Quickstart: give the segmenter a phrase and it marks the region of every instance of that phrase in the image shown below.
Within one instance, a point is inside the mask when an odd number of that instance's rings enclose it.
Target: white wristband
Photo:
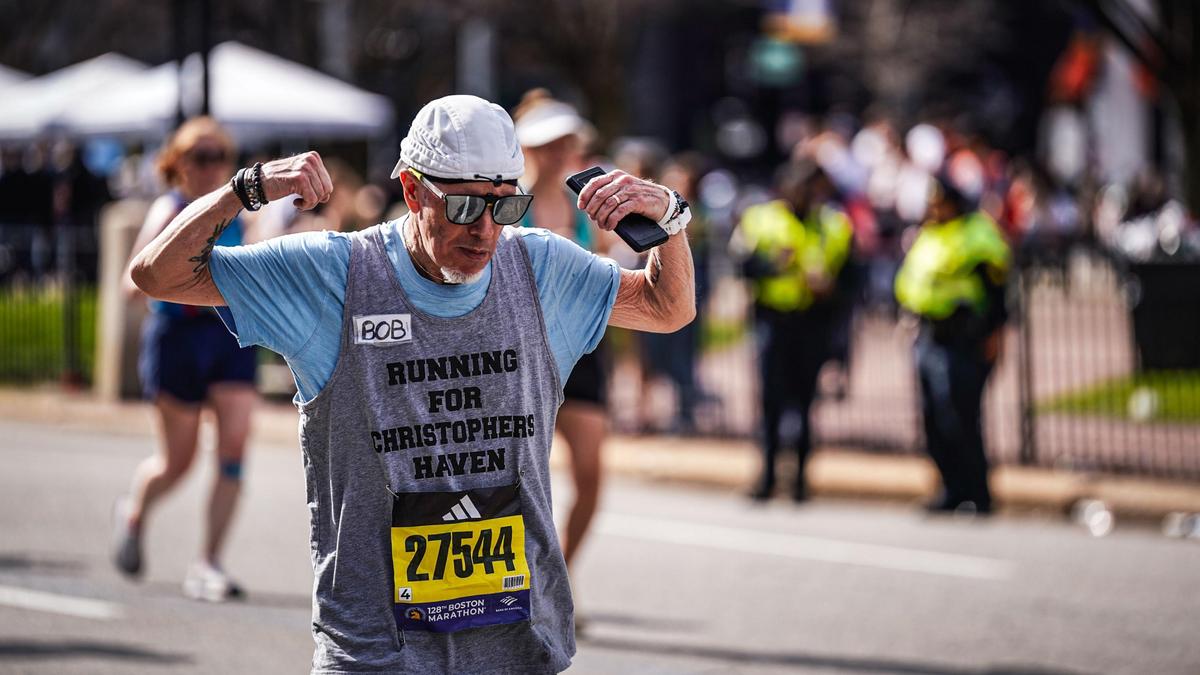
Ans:
[[[685,207],[680,211],[676,212],[677,199],[675,192],[664,186],[660,186],[666,193],[668,197],[669,203],[667,210],[657,224],[670,236],[684,230],[690,221],[691,217],[690,207]]]

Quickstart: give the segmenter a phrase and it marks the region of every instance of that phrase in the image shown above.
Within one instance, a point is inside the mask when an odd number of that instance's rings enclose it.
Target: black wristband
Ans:
[[[689,207],[689,204],[678,191],[672,191],[674,198],[674,213],[673,211],[672,219],[679,216],[683,211]]]
[[[250,200],[250,210],[256,211],[263,205],[258,203],[258,199],[254,198],[258,195],[258,191],[254,189],[254,169],[247,167],[241,170],[242,180],[246,180],[246,198]]]
[[[269,203],[265,193],[265,189],[263,183],[262,163],[258,162],[253,166],[254,180],[254,184],[256,191],[255,197],[260,207]]]
[[[242,168],[237,171],[231,180],[231,186],[235,194],[245,209],[251,211],[255,210],[252,205],[246,190],[245,173],[246,169]]]

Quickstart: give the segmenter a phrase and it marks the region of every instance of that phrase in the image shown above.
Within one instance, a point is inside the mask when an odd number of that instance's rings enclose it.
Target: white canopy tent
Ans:
[[[12,85],[30,79],[29,75],[15,69],[10,68],[6,66],[0,65],[0,90]]]
[[[233,41],[214,46],[210,54],[210,111],[240,142],[295,138],[357,138],[382,136],[392,130],[393,106],[385,97],[370,93],[317,71]],[[199,54],[186,59],[181,74],[174,61],[124,79],[89,97],[86,103],[63,110],[54,125],[79,136],[111,135],[162,138],[175,123],[181,80],[186,94],[183,107],[188,114],[198,113],[202,72]]]
[[[0,139],[25,139],[34,137],[48,130],[58,116],[74,107],[86,106],[93,95],[132,75],[146,71],[146,65],[115,53],[109,53],[58,70],[43,76],[13,84],[0,90]]]

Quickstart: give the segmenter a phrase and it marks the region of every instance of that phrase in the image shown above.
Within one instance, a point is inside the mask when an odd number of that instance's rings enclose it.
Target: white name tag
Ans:
[[[412,342],[411,314],[387,314],[378,315],[354,316],[354,341],[358,344],[374,344],[379,345]]]

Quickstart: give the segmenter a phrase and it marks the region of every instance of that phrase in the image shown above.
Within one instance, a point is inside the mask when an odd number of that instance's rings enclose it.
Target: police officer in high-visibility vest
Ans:
[[[1003,325],[1006,319],[1005,291],[1011,257],[1010,249],[995,222],[982,211],[974,210],[970,199],[948,178],[939,177],[931,181],[929,216],[905,257],[894,284],[899,304],[922,319],[915,350],[921,392],[927,450],[942,476],[942,491],[927,507],[929,511],[971,511],[982,514],[990,513],[992,505],[982,427],[982,398],[986,383],[1000,352]]]
[[[742,256],[744,273],[752,281],[761,373],[763,473],[750,496],[757,500],[769,499],[776,484],[775,460],[781,444],[780,423],[787,408],[794,407],[799,414],[801,426],[796,442],[799,470],[791,493],[796,502],[806,499],[805,464],[811,448],[810,411],[816,392],[819,371],[829,356],[840,276],[851,251],[853,234],[849,219],[833,202],[834,190],[828,176],[812,161],[793,161],[781,167],[776,176],[778,200],[750,207],[744,212],[732,242],[733,250]]]

